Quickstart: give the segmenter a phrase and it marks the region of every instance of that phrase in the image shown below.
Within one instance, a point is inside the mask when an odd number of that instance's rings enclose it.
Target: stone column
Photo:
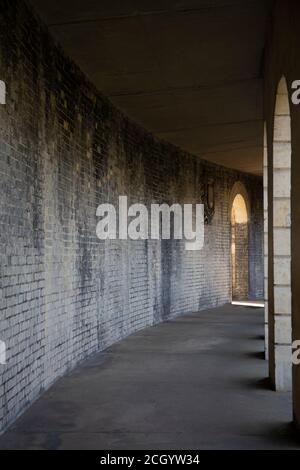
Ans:
[[[291,176],[291,125],[288,94],[286,80],[282,78],[278,88],[274,124],[273,167],[273,217],[271,218],[273,226],[273,272],[274,278],[272,311],[273,309],[272,333],[270,337],[270,375],[275,389],[284,391],[291,390],[292,386],[291,341],[291,231],[290,208]]]
[[[266,126],[264,132],[264,172],[263,176],[264,196],[264,292],[265,314],[265,355],[266,361],[268,358],[269,333],[268,328],[268,274],[268,158],[267,145]]]

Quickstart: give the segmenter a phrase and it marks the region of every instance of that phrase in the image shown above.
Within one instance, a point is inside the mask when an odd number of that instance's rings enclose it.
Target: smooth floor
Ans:
[[[195,313],[140,331],[92,358],[59,381],[34,404],[0,439],[0,449],[96,449],[100,450],[129,449],[200,449],[300,449],[300,442],[292,427],[291,394],[271,392],[267,378],[267,363],[264,359],[263,323],[264,309],[228,305],[221,308]]]

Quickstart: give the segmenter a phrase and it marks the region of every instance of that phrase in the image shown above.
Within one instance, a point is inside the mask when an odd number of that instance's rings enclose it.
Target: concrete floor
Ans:
[[[182,317],[140,332],[111,347],[105,352],[94,357],[62,379],[38,400],[9,431],[0,438],[1,449],[230,449],[275,449],[300,448],[291,426],[291,394],[273,392],[268,388],[267,375],[267,364],[263,359],[263,309],[229,306]]]

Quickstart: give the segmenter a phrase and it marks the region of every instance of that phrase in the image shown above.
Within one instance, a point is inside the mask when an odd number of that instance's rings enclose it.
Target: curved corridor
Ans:
[[[0,439],[0,449],[200,449],[261,449],[300,448],[290,425],[292,407],[290,393],[272,393],[267,382],[267,362],[263,360],[263,348],[264,318],[263,309],[227,306],[177,318],[133,335],[90,359],[58,382],[35,403]]]

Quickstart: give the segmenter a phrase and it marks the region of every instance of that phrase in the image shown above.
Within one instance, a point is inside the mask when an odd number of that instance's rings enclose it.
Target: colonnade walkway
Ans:
[[[224,307],[184,316],[137,333],[93,357],[60,380],[33,405],[0,439],[0,449],[186,449],[269,449],[300,448],[300,443],[294,434],[291,424],[291,395],[287,393],[276,393],[270,390],[267,379],[267,363],[263,358],[263,336],[264,326],[263,309],[228,305]]]

